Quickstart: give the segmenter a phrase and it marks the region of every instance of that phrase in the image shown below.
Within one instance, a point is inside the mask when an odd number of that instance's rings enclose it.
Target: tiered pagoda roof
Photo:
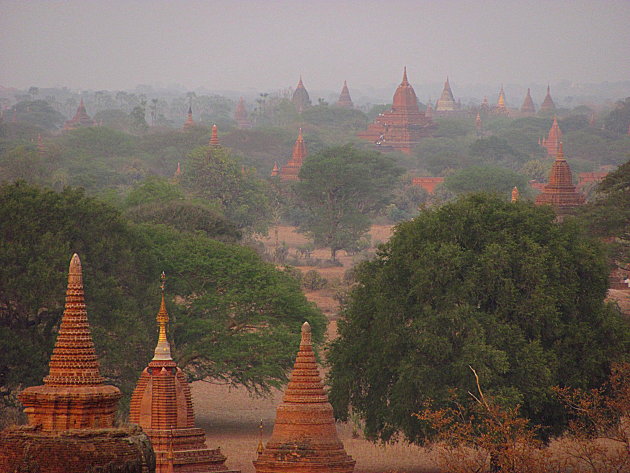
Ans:
[[[205,443],[205,435],[203,430],[195,427],[193,406],[190,388],[183,373],[172,358],[167,335],[169,317],[166,307],[164,293],[164,274],[162,274],[162,295],[160,308],[157,314],[157,321],[159,328],[159,335],[153,358],[141,375],[131,399],[130,412],[130,420],[141,426],[151,440],[156,457],[156,473],[187,473],[228,472],[224,465],[226,458],[219,449],[208,449]]]
[[[553,157],[557,156],[560,145],[562,138],[562,132],[559,127],[558,122],[555,116],[547,138],[543,138],[541,145],[547,149],[548,156]]]
[[[302,113],[305,109],[311,106],[311,103],[309,95],[303,83],[301,75],[298,84],[294,92],[292,97],[292,101],[295,106],[298,113]]]
[[[423,113],[419,111],[417,98],[414,90],[407,78],[407,73],[405,67],[402,81],[396,90],[393,99],[393,105],[391,110],[377,116],[374,122],[369,125],[367,130],[359,133],[359,137],[370,141],[384,150],[397,150],[409,154],[414,146],[420,142],[421,138],[430,136],[434,127],[433,122]]]
[[[85,106],[82,97],[80,103],[74,116],[71,120],[66,121],[64,125],[64,130],[71,130],[84,127],[89,127],[96,126],[96,122],[87,114]]]
[[[184,124],[183,127],[184,130],[188,129],[195,126],[195,123],[193,119],[192,107],[189,104],[189,107],[187,115],[187,119]]]
[[[218,136],[218,128],[216,124],[213,124],[211,132],[211,137],[209,141],[209,146],[212,147],[216,147],[220,146],[220,144]]]
[[[551,112],[555,112],[556,108],[550,94],[550,89],[549,84],[547,88],[547,93],[544,100],[541,105],[540,110],[541,112],[545,112],[549,113]]]
[[[248,129],[252,128],[252,124],[248,117],[247,111],[245,105],[244,99],[245,98],[241,97],[235,109],[234,118],[236,122],[239,129]]]
[[[307,156],[307,149],[303,137],[301,127],[299,130],[298,136],[294,145],[291,159],[287,163],[286,165],[281,167],[279,174],[282,181],[295,181],[299,180],[299,172],[304,160]]]
[[[522,114],[534,114],[535,112],[535,106],[531,96],[530,89],[528,87],[526,96],[520,110]]]
[[[344,84],[338,100],[337,102],[337,106],[345,108],[352,108],[354,107],[347,85],[347,83],[344,79]]]
[[[444,86],[440,99],[437,101],[435,109],[436,112],[447,112],[456,110],[458,108],[453,95],[450,85],[448,77],[447,76]]]
[[[353,473],[355,461],[345,451],[336,430],[332,407],[325,392],[312,347],[310,326],[306,321],[302,327],[301,342],[289,383],[285,391],[283,399],[276,412],[276,418],[272,436],[254,462],[256,473]]]
[[[560,215],[569,213],[577,207],[585,203],[585,199],[583,195],[577,191],[572,179],[572,172],[564,156],[562,142],[560,142],[557,153],[556,159],[550,172],[549,181],[544,187],[542,191],[536,198],[535,203],[538,205],[551,205],[556,211]]]

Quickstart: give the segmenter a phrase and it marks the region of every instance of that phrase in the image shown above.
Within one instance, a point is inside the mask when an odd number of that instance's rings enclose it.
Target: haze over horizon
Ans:
[[[425,1],[395,0],[387,2],[366,1],[266,1],[238,0],[230,2],[208,1],[36,1],[28,2],[0,0],[0,86],[19,88],[65,86],[75,89],[130,89],[142,83],[157,86],[180,85],[187,89],[234,90],[274,90],[295,85],[301,73],[307,88],[339,90],[345,78],[352,88],[388,88],[399,82],[403,66],[407,65],[412,84],[442,82],[446,76],[461,84],[547,84],[565,80],[578,83],[630,80],[630,2],[626,0],[592,1]]]

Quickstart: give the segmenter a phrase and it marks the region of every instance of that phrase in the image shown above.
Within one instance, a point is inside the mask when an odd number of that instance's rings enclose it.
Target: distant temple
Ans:
[[[548,137],[542,139],[541,145],[547,149],[548,156],[553,157],[557,156],[560,145],[562,138],[562,132],[559,127],[558,122],[556,117],[554,117],[554,120],[549,132]]]
[[[253,463],[256,473],[353,473],[355,462],[346,452],[337,434],[332,408],[323,385],[312,346],[310,325],[306,322],[302,326],[301,340],[296,360],[282,402],[277,408],[275,423],[271,437]]]
[[[190,104],[189,107],[187,115],[187,119],[184,124],[183,127],[184,130],[190,129],[190,128],[195,126],[195,123],[193,119],[193,117],[192,108]]]
[[[337,106],[345,108],[350,108],[350,109],[354,107],[347,85],[347,83],[344,79],[344,82],[343,87],[338,100],[337,102]]]
[[[13,426],[0,433],[0,472],[39,471],[49,473],[78,473],[101,471],[111,473],[147,473],[152,462],[153,453],[147,436],[137,427],[114,427],[114,419],[121,394],[119,388],[104,384],[105,379],[101,376],[86,311],[81,261],[76,253],[70,261],[65,307],[49,366],[49,373],[44,379],[44,384],[26,388],[18,395],[28,419],[28,426]]]
[[[280,168],[277,161],[274,161],[274,165],[271,172],[271,177],[276,177],[278,176],[280,172]]]
[[[509,110],[508,112],[507,104],[504,90],[502,85],[501,87],[496,107],[494,109],[494,113],[500,115],[509,115]]]
[[[452,112],[459,109],[458,105],[455,101],[450,85],[448,77],[447,76],[444,86],[440,99],[436,103],[435,112]]]
[[[64,125],[64,130],[71,130],[80,128],[85,127],[91,127],[96,126],[96,122],[87,114],[85,106],[82,97],[80,103],[74,116],[71,120],[66,121]]]
[[[368,130],[358,133],[359,137],[370,141],[384,150],[397,150],[409,154],[414,146],[418,144],[423,137],[430,136],[434,127],[433,122],[429,119],[419,110],[417,98],[414,90],[408,81],[405,67],[402,81],[394,94],[392,110],[378,115],[374,122],[368,125]]]
[[[520,110],[522,114],[528,114],[532,115],[535,114],[535,106],[530,93],[530,87],[529,89],[528,87],[526,96]]]
[[[551,113],[555,112],[556,108],[550,94],[550,89],[549,84],[547,88],[547,93],[544,100],[541,105],[540,110],[542,112]]]
[[[239,101],[235,110],[234,117],[235,120],[239,129],[248,129],[252,128],[252,124],[248,117],[247,111],[245,105],[244,99],[242,96]]]
[[[299,180],[299,172],[304,160],[307,156],[307,149],[303,137],[301,127],[299,130],[298,137],[294,145],[291,159],[287,163],[287,164],[280,169],[279,173],[281,181],[295,181]]]
[[[309,95],[303,83],[301,75],[297,87],[294,92],[292,98],[292,102],[295,106],[298,113],[302,113],[305,109],[311,106],[311,103]]]
[[[219,449],[208,449],[205,443],[205,435],[202,429],[195,427],[194,415],[191,392],[184,374],[172,358],[167,333],[169,318],[165,303],[164,290],[165,277],[162,273],[162,296],[157,318],[159,330],[158,340],[153,359],[143,371],[132,396],[130,407],[130,421],[141,426],[151,440],[156,458],[156,473],[219,472],[229,472],[224,465],[226,458]]]
[[[475,121],[476,135],[479,139],[483,134],[483,125],[481,117],[479,112],[478,111]]]
[[[218,129],[216,124],[213,124],[211,132],[211,137],[209,141],[209,146],[212,147],[219,147],[220,145],[219,139],[218,136]]]
[[[577,207],[584,204],[585,200],[584,196],[576,190],[576,186],[573,183],[571,170],[567,162],[564,157],[562,142],[559,145],[556,158],[549,175],[549,181],[544,187],[541,193],[537,196],[535,201],[536,205],[551,205],[560,216],[570,213]]]

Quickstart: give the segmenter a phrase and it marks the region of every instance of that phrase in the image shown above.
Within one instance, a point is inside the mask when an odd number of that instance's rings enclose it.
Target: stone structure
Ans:
[[[549,84],[547,88],[547,93],[544,100],[541,105],[540,110],[542,112],[548,113],[552,113],[555,112],[556,108],[550,94],[550,89]]]
[[[413,148],[423,137],[430,136],[434,128],[433,122],[423,113],[419,111],[417,98],[414,90],[408,81],[405,67],[402,81],[394,94],[392,110],[378,115],[374,122],[368,126],[368,130],[358,133],[358,136],[372,142],[383,150],[397,150],[410,155]]]
[[[298,113],[302,113],[305,109],[311,106],[311,103],[309,95],[303,84],[301,75],[298,84],[292,96],[292,101],[295,106]]]
[[[302,336],[298,354],[283,399],[277,410],[272,436],[266,444],[263,451],[254,462],[256,473],[353,473],[355,461],[346,453],[337,433],[332,408],[324,390],[311,342],[311,329],[308,323],[302,325]]]
[[[291,159],[287,163],[286,165],[281,167],[279,175],[282,181],[295,181],[299,180],[298,174],[305,158],[307,157],[307,149],[303,137],[301,127],[299,130],[298,137],[294,145]]]
[[[178,161],[176,170],[174,174],[174,178],[177,180],[181,178],[181,173],[182,175],[181,169],[180,162]]]
[[[498,99],[496,107],[494,109],[494,113],[500,115],[509,115],[509,113],[505,96],[505,93],[502,85],[500,90]]]
[[[277,161],[274,161],[274,165],[271,172],[271,177],[275,177],[279,175],[280,171],[280,169]]]
[[[421,187],[426,190],[430,194],[434,194],[435,190],[438,185],[444,182],[444,177],[416,177],[412,179],[412,185]]]
[[[183,373],[171,356],[170,346],[167,337],[167,328],[169,317],[165,304],[164,291],[165,277],[162,273],[162,296],[157,318],[159,329],[158,340],[153,359],[142,373],[131,398],[130,411],[130,421],[141,426],[151,440],[156,458],[156,473],[187,473],[228,472],[224,465],[226,458],[219,449],[208,449],[205,443],[205,435],[202,429],[195,427],[192,399],[190,388]]]
[[[530,89],[528,87],[526,96],[520,110],[522,114],[531,115],[535,114],[535,106],[531,96]]]
[[[542,146],[547,149],[548,156],[553,157],[557,156],[560,145],[562,138],[562,133],[559,127],[558,122],[555,116],[547,138],[543,138],[541,142]]]
[[[517,187],[515,185],[511,193],[511,202],[517,202],[520,198],[520,194]]]
[[[576,207],[584,204],[585,200],[584,196],[576,190],[576,186],[573,184],[571,171],[567,162],[564,157],[562,142],[560,142],[555,162],[554,163],[550,172],[549,181],[544,187],[541,193],[537,196],[535,201],[536,205],[551,205],[556,210],[557,214],[561,216],[572,212]]]
[[[220,146],[220,144],[218,136],[218,129],[216,124],[213,124],[211,133],[211,137],[209,141],[209,146],[212,147],[216,147]]]
[[[487,114],[490,110],[490,107],[489,102],[486,96],[484,96],[482,103],[480,106],[480,111],[485,114],[486,112]]]
[[[191,128],[195,126],[195,123],[193,119],[193,117],[192,108],[190,104],[189,107],[187,115],[187,119],[184,124],[182,129],[186,130]]]
[[[248,117],[247,111],[245,105],[244,99],[245,98],[241,97],[235,109],[234,118],[236,122],[239,129],[252,129],[252,124]]]
[[[432,100],[429,100],[426,107],[425,114],[425,118],[430,119],[433,117],[433,107],[431,101]]]
[[[154,471],[154,459],[149,439],[140,429],[133,427],[113,428],[117,404],[121,394],[117,387],[103,384],[105,379],[101,376],[88,321],[84,295],[81,261],[75,253],[70,261],[65,307],[49,367],[49,374],[44,379],[44,385],[26,388],[19,396],[30,425],[9,428],[0,434],[0,472],[35,471],[43,473],[83,473],[87,471],[106,471],[110,473],[146,473]]]
[[[71,120],[66,121],[64,125],[64,130],[71,130],[80,128],[85,127],[89,127],[96,126],[96,122],[87,114],[85,106],[82,97],[80,103],[74,116]]]
[[[435,112],[452,112],[458,109],[458,107],[455,101],[450,85],[448,77],[447,76],[444,86],[440,99],[436,103]]]
[[[352,100],[350,96],[346,81],[344,79],[344,82],[343,87],[338,100],[337,102],[337,106],[352,109],[354,106]]]

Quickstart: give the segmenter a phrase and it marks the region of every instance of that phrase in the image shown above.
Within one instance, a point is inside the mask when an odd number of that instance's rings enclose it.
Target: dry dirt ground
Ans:
[[[197,424],[207,432],[207,443],[210,448],[220,446],[227,459],[227,465],[233,469],[239,469],[244,473],[254,473],[253,463],[259,438],[259,421],[263,421],[263,443],[269,439],[275,416],[275,410],[281,399],[282,393],[274,390],[268,398],[258,398],[250,396],[245,389],[236,389],[197,381],[192,387]],[[357,462],[354,472],[361,473],[401,472],[412,473],[425,473],[434,471],[430,453],[419,447],[405,444],[385,445],[376,445],[362,438],[352,438],[352,425],[340,423],[337,429],[347,451]],[[307,298],[317,304],[329,320],[327,339],[336,337],[336,321],[338,306],[329,289],[306,292]],[[354,264],[357,258],[341,252],[337,255],[344,267],[319,268],[306,266],[298,267],[303,273],[314,268],[326,279],[343,278],[344,272]],[[293,227],[279,226],[278,231],[278,241],[288,244],[290,256],[295,255],[296,248],[307,243],[303,235],[296,233]],[[370,233],[372,243],[386,242],[391,233],[391,226],[373,226]],[[326,259],[330,258],[329,250],[322,249],[313,251],[313,258]],[[273,230],[264,242],[267,247],[272,249],[275,245],[275,235]]]

